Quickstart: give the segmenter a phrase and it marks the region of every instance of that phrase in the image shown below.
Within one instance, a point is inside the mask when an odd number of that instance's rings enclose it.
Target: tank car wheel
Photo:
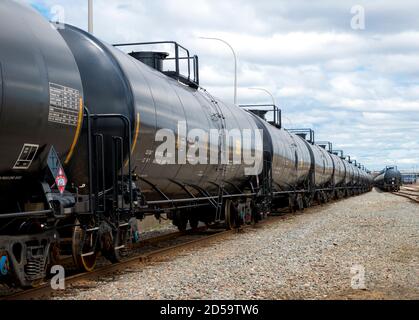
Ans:
[[[296,204],[297,198],[294,194],[290,194],[288,200],[289,205],[289,209],[291,213],[295,213],[296,211]]]
[[[325,204],[329,202],[329,193],[327,191],[323,191],[322,194],[323,203]]]
[[[335,190],[334,194],[334,198],[335,200],[339,200],[341,198],[340,195],[340,191],[339,190]]]
[[[329,201],[328,197],[328,193],[326,191],[322,191],[321,194],[322,203],[325,204]]]
[[[130,221],[128,224],[127,228],[120,228],[116,231],[112,232],[112,234],[108,233],[104,236],[106,239],[108,249],[103,251],[103,256],[111,262],[113,263],[117,263],[130,256],[132,249],[134,240],[133,233],[135,231],[132,226]]]
[[[321,205],[320,194],[321,193],[317,192],[316,193],[314,197],[315,202],[316,201],[318,205]]]
[[[326,191],[325,194],[326,203],[331,202],[329,201],[333,200],[333,192],[330,192]]]
[[[180,217],[176,222],[176,224],[175,224],[180,232],[185,232],[187,229],[188,219],[185,217]]]
[[[232,200],[226,200],[224,207],[225,219],[225,225],[227,230],[231,230],[237,227],[238,212],[236,208],[235,209],[234,204]]]
[[[316,198],[318,205],[322,205],[324,202],[324,200],[323,193],[320,191],[316,193]]]
[[[197,229],[199,224],[199,220],[195,218],[190,218],[189,220],[189,224],[192,229],[192,230],[196,230]]]
[[[303,198],[304,202],[304,207],[306,208],[310,208],[312,205],[313,196],[310,194],[305,194]]]
[[[254,226],[260,221],[263,219],[263,215],[256,207],[252,207],[251,212],[251,224]]]
[[[179,231],[181,232],[185,232],[187,229],[187,223],[188,221],[186,220],[182,220],[177,226]]]
[[[303,196],[300,194],[299,193],[296,199],[296,206],[299,212],[300,211],[304,211],[304,205]]]
[[[185,232],[187,228],[188,220],[188,219],[184,213],[183,215],[181,211],[177,211],[174,213],[173,220],[173,225],[175,225],[178,229],[181,232]]]
[[[87,231],[81,227],[79,221],[76,219],[75,226],[73,229],[72,246],[72,250],[73,260],[77,268],[82,271],[90,272],[94,270],[96,263],[97,258],[96,243],[96,236],[95,231]]]

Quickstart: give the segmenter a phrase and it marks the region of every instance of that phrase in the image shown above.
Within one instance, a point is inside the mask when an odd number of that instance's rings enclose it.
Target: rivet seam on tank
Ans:
[[[82,126],[83,112],[83,99],[84,98],[80,97],[79,108],[79,112],[78,117],[76,130],[73,141],[68,154],[65,160],[64,164],[68,164],[71,159],[80,136]]]

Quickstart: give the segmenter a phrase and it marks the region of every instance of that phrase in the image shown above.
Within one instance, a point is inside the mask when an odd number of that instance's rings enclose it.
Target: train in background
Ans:
[[[137,49],[155,43],[106,44],[90,34],[70,25],[57,29],[30,7],[8,0],[2,0],[0,5],[0,240],[1,282],[26,287],[34,286],[45,278],[51,266],[61,264],[64,258],[72,258],[75,267],[84,271],[93,271],[99,254],[115,263],[129,255],[131,246],[138,238],[138,220],[150,215],[167,217],[181,230],[197,227],[199,223],[234,228],[241,224],[256,222],[280,207],[288,207],[291,211],[304,210],[315,202],[322,203],[371,191],[373,183],[372,175],[363,167],[329,145],[315,142],[313,131],[305,129],[285,130],[276,115],[273,121],[267,121],[264,113],[251,106],[236,106],[217,99],[200,86],[198,57],[190,55],[188,50],[175,42],[166,42],[174,47],[175,55]],[[156,133],[161,129],[177,130],[180,121],[192,129],[217,130],[220,136],[216,144],[208,148],[222,150],[223,132],[233,129],[263,132],[263,164],[261,172],[253,175],[244,175],[245,164],[232,161],[207,164],[180,163],[163,165],[155,162],[157,148]],[[256,152],[254,144],[237,144],[251,155]],[[195,144],[179,134],[176,146]],[[169,61],[174,65],[174,70],[164,70],[163,65]],[[130,53],[123,52],[124,48],[138,48]],[[182,63],[187,64],[187,72],[181,72]],[[272,106],[274,115],[278,114],[277,108]]]
[[[384,191],[393,192],[401,191],[400,190],[403,182],[402,181],[402,175],[400,171],[398,170],[397,166],[387,166],[383,170],[382,169],[374,179],[374,185],[378,188]]]
[[[407,185],[411,184],[410,185],[418,183],[417,182],[417,174],[402,174],[402,184]]]

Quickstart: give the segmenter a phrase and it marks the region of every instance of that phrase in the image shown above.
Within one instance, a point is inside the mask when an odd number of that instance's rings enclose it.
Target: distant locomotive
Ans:
[[[370,191],[373,179],[369,173],[338,155],[315,144],[311,131],[299,130],[295,132],[284,130],[275,122],[269,123],[254,113],[216,99],[199,86],[198,58],[174,42],[175,58],[169,58],[163,53],[138,51],[128,54],[75,27],[67,25],[57,31],[33,9],[9,0],[2,0],[0,4],[0,247],[1,270],[0,281],[25,286],[32,286],[45,277],[50,266],[60,263],[63,257],[72,256],[76,267],[88,271],[94,269],[98,253],[115,262],[128,255],[130,246],[138,237],[137,220],[149,215],[166,215],[182,231],[189,225],[195,229],[200,221],[209,225],[223,223],[229,229],[240,223],[256,222],[278,206],[288,206],[292,211],[307,208],[315,201],[321,203]],[[208,151],[222,149],[225,130],[263,131],[263,168],[258,174],[244,175],[245,165],[228,159],[227,163],[203,164],[179,163],[162,165],[154,160],[158,146],[156,135],[160,129],[176,130],[180,121],[190,129],[199,128],[209,132],[214,129],[220,133],[216,145],[208,145]],[[257,151],[255,144],[236,141],[239,150],[253,154]],[[179,152],[183,145],[192,146],[196,143],[178,134],[176,148]],[[176,67],[175,71],[162,71],[163,61],[172,61]],[[187,61],[188,75],[181,74],[179,64]],[[180,57],[178,50],[185,50],[188,56]]]
[[[374,185],[382,190],[387,191],[395,191],[395,192],[399,191],[402,184],[402,175],[396,166],[388,166],[380,172],[374,179]]]

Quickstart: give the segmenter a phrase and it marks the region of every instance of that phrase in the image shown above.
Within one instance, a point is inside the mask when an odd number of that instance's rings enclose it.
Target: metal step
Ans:
[[[95,253],[93,250],[92,252],[86,253],[81,255],[82,257],[91,256],[95,254]]]

